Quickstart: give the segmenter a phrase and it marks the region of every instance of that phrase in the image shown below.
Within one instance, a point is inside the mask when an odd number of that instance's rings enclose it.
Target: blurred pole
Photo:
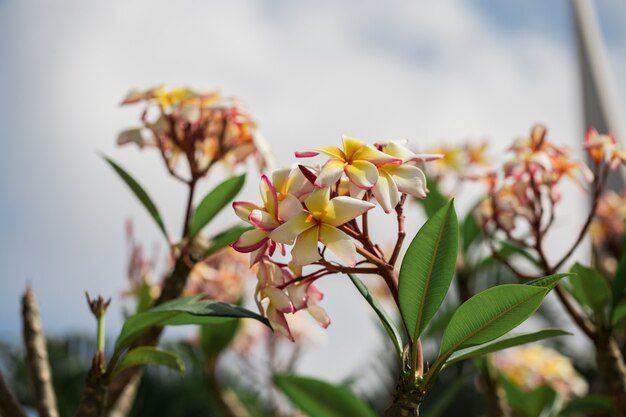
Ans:
[[[611,76],[609,63],[592,0],[572,0],[576,36],[583,96],[584,118],[584,128],[594,127],[601,133],[613,132],[621,149],[626,149],[626,131],[624,127],[624,122],[620,117],[621,112],[618,104],[615,85]],[[623,189],[626,182],[626,173],[623,169],[619,169],[609,177],[608,188],[618,191]]]

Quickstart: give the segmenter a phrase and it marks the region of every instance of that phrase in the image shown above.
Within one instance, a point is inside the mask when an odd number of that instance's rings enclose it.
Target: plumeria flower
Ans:
[[[278,287],[293,279],[293,277],[290,273],[266,257],[261,257],[257,274],[258,282],[256,292],[257,302],[260,311],[264,311],[273,329],[293,341],[294,339],[290,331],[285,315],[294,312],[294,308],[289,297],[286,292]]]
[[[385,164],[401,164],[402,160],[382,152],[354,138],[342,136],[343,150],[333,146],[326,146],[303,152],[296,152],[296,157],[312,157],[320,154],[324,154],[332,158],[326,163],[317,177],[315,185],[319,187],[326,187],[335,184],[342,176],[345,173],[352,184],[361,189],[368,190],[372,188],[376,183],[379,177],[377,166]]]
[[[295,244],[291,252],[292,258],[296,265],[305,265],[313,263],[321,258],[318,249],[318,240],[343,261],[352,266],[356,265],[356,251],[355,244],[346,233],[337,228],[374,207],[372,203],[349,197],[340,196],[330,199],[330,188],[322,188],[314,191],[305,199],[304,204],[306,208],[283,224],[272,231],[269,235],[272,240],[287,244]]]
[[[260,183],[260,191],[263,202],[262,207],[254,203],[241,201],[233,202],[233,208],[238,217],[247,222],[255,227],[255,229],[244,232],[240,237],[232,246],[235,250],[245,253],[251,253],[251,264],[256,264],[267,251],[272,256],[277,246],[280,247],[281,253],[285,253],[284,246],[275,242],[269,238],[269,234],[281,224],[280,218],[280,213],[284,212],[294,211],[291,205],[295,204],[298,212],[302,210],[300,203],[295,197],[289,199],[281,206],[279,203],[276,189],[272,183],[266,175],[262,175]]]
[[[620,150],[617,145],[617,142],[613,134],[599,134],[594,128],[589,128],[586,133],[584,143],[584,148],[596,165],[603,161],[609,164],[610,169],[615,169],[621,164],[626,164],[626,151]]]
[[[391,212],[396,206],[400,200],[400,193],[407,194],[422,199],[426,198],[428,191],[426,184],[426,177],[422,170],[409,163],[414,161],[425,162],[440,159],[443,155],[425,154],[419,155],[414,153],[398,142],[393,141],[381,146],[383,152],[402,161],[402,164],[390,163],[385,163],[378,166],[379,178],[372,190],[373,195],[386,213]]]

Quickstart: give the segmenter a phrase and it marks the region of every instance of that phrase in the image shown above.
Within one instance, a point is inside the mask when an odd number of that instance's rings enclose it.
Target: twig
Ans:
[[[3,377],[2,373],[0,373],[0,415],[4,417],[27,417],[23,409],[14,396],[10,390]]]
[[[126,417],[130,412],[137,394],[138,387],[141,380],[142,372],[139,372],[133,375],[129,383],[126,385],[118,399],[108,413],[108,417]]]
[[[31,381],[33,390],[33,395],[38,413],[40,417],[58,417],[59,415],[52,380],[52,376],[49,362],[45,336],[44,336],[39,307],[35,296],[31,289],[27,288],[22,299],[23,336],[26,352],[26,363]]]

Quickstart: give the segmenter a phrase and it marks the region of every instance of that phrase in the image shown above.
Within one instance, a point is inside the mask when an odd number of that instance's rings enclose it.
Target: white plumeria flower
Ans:
[[[349,197],[340,196],[330,199],[330,188],[322,188],[314,191],[305,199],[304,204],[306,208],[270,233],[270,238],[278,243],[295,244],[291,252],[293,262],[297,265],[305,265],[313,263],[321,258],[318,249],[318,240],[343,261],[352,266],[356,265],[356,248],[354,243],[348,235],[337,228],[376,206],[371,203]]]

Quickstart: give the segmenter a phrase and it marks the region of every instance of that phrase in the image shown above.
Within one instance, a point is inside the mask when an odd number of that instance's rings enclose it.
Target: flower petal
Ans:
[[[365,146],[365,143],[355,138],[343,135],[342,140],[344,150],[345,158],[344,160],[351,161],[353,158],[356,151],[360,148]]]
[[[335,227],[324,224],[322,224],[319,229],[319,239],[327,248],[348,265],[352,267],[356,265],[356,248],[354,243],[348,235]]]
[[[375,165],[369,162],[361,160],[354,161],[349,165],[346,166],[345,171],[351,182],[363,189],[371,189],[377,181],[379,175],[378,170]]]
[[[392,164],[402,164],[402,159],[398,157],[382,152],[371,146],[367,145],[358,149],[355,153],[352,160],[361,160],[368,161],[377,165]]]
[[[310,213],[316,213],[323,214],[327,208],[330,198],[330,188],[326,187],[313,191],[304,201],[306,206]]]
[[[256,209],[251,212],[248,221],[257,228],[267,232],[271,231],[281,224],[270,214],[263,210]]]
[[[303,211],[290,219],[285,223],[275,229],[270,233],[269,237],[273,240],[277,242],[289,244],[293,244],[294,239],[300,234],[316,225],[316,224],[307,212]]]
[[[288,296],[284,291],[279,289],[275,287],[267,287],[262,290],[262,292],[269,300],[272,307],[276,308],[279,312],[284,313],[292,313],[294,310],[290,300]]]
[[[279,203],[279,219],[285,221],[290,219],[296,215],[304,211],[302,204],[299,199],[295,196],[291,194],[286,194],[283,198]]]
[[[307,301],[308,297],[307,292],[310,284],[299,282],[301,283],[296,283],[287,287],[287,292],[295,311],[301,310],[307,306]]]
[[[282,169],[277,169],[272,172],[272,182],[278,193],[284,193],[290,175],[292,171],[292,168],[280,168]]]
[[[312,227],[299,235],[293,248],[292,249],[291,253],[293,261],[296,265],[306,265],[311,264],[321,258],[318,251],[318,235],[319,227]]]
[[[359,216],[365,212],[376,206],[373,203],[349,197],[341,196],[331,199],[321,220],[324,223],[337,227]]]
[[[345,162],[338,160],[329,160],[323,167],[316,180],[315,185],[319,187],[326,187],[332,185],[338,181],[341,177],[344,171]]]
[[[275,216],[273,217],[278,217],[278,203],[277,194],[276,190],[274,186],[266,175],[262,175],[260,183],[260,192],[266,211]]]
[[[422,170],[417,167],[410,165],[405,164],[398,166],[391,166],[385,167],[386,172],[391,175],[396,184],[399,191],[401,192],[421,199],[426,198],[428,191],[426,183],[426,178]]]
[[[321,153],[336,159],[345,160],[346,157],[343,151],[337,147],[333,146],[323,146],[325,147],[320,147],[305,151],[300,152],[296,152],[296,157],[312,157],[317,155]]]
[[[257,229],[244,232],[237,241],[232,244],[232,247],[239,252],[246,253],[251,252],[261,247],[267,240],[268,236],[267,232]]]
[[[249,217],[252,211],[256,209],[260,209],[260,207],[254,203],[242,201],[234,201],[232,205],[236,215],[244,221],[249,222]]]
[[[396,184],[389,174],[384,171],[381,171],[378,181],[372,189],[373,195],[386,213],[390,213],[395,208],[399,201],[399,193]]]
[[[331,321],[328,315],[324,309],[318,305],[314,304],[308,306],[307,310],[311,316],[315,319],[318,324],[324,328],[326,328],[330,325]]]
[[[268,308],[266,314],[267,317],[273,329],[277,331],[284,336],[293,342],[296,341],[295,340],[289,328],[288,323],[286,319],[284,314],[280,312],[273,308]]]

